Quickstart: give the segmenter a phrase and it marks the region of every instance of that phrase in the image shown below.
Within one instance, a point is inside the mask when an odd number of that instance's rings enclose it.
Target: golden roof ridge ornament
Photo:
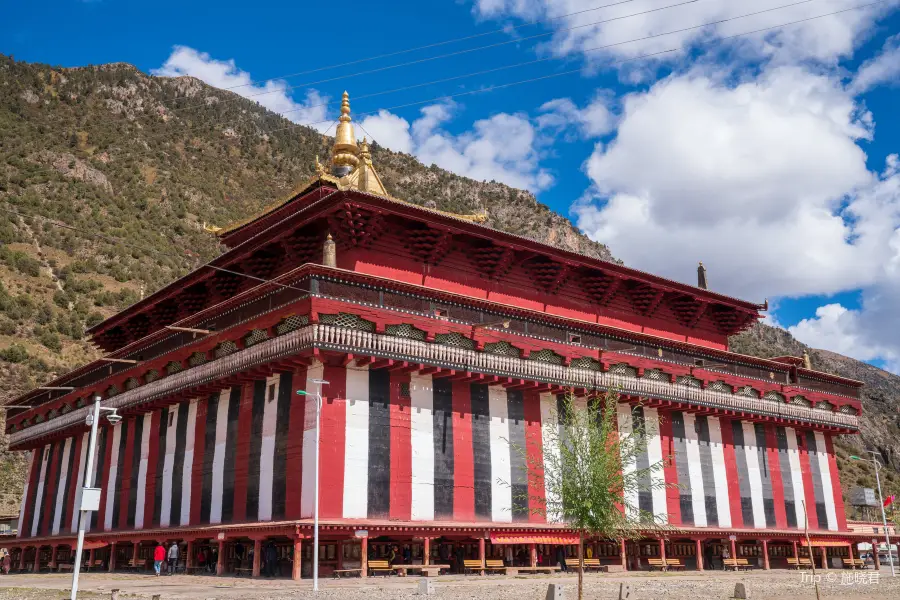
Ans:
[[[335,176],[341,178],[351,174],[359,166],[358,148],[350,114],[349,94],[345,90],[342,95],[341,114],[336,131],[331,160],[331,173]]]

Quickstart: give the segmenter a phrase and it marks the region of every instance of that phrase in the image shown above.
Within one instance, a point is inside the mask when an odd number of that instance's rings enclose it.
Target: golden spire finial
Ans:
[[[367,141],[367,137],[365,135],[360,145],[359,155],[367,164],[371,164],[371,155]]]
[[[339,177],[347,176],[359,165],[358,149],[350,115],[349,94],[345,91],[342,96],[341,113],[336,131],[331,161],[332,174]]]

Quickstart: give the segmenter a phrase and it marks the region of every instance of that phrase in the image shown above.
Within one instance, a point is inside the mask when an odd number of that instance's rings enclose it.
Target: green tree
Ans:
[[[549,522],[564,522],[579,533],[578,600],[583,598],[584,539],[591,536],[613,540],[626,539],[665,529],[665,519],[639,509],[637,501],[638,493],[669,487],[662,474],[666,459],[645,467],[637,467],[637,458],[647,451],[648,428],[658,427],[658,423],[646,423],[633,412],[628,426],[620,427],[618,418],[619,396],[615,391],[588,399],[587,404],[579,404],[571,394],[563,398],[555,415],[559,427],[544,427],[541,440],[528,441],[526,446],[543,443],[542,456],[537,460],[534,453],[519,449],[526,457],[530,489],[545,490],[545,495],[530,496],[528,504],[532,512],[544,515]]]

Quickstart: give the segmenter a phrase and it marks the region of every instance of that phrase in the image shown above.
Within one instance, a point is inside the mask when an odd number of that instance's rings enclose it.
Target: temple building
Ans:
[[[589,540],[590,554],[612,569],[645,569],[658,558],[680,558],[688,569],[719,567],[724,553],[762,569],[786,567],[795,558],[811,557],[825,569],[854,556],[856,542],[873,542],[872,528],[848,526],[833,444],[834,435],[858,433],[861,383],[812,370],[801,358],[762,359],[729,352],[728,337],[755,324],[765,306],[706,290],[706,270],[695,287],[490,228],[483,214],[456,215],[393,198],[377,172],[366,141],[357,142],[345,93],[330,162],[286,197],[247,221],[215,232],[228,252],[90,329],[91,339],[105,356],[13,401],[31,407],[7,419],[11,450],[32,452],[12,562],[22,570],[71,567],[89,436],[84,420],[96,395],[124,417],[119,424],[100,424],[93,487],[103,488],[99,510],[91,514],[86,537],[91,566],[112,570],[145,565],[157,541],[182,543],[186,570],[211,567],[219,573],[259,573],[263,545],[275,544],[282,576],[307,577],[312,567],[317,382],[321,379],[320,474],[320,572],[360,568],[396,552],[396,562],[459,566],[462,560],[502,560],[511,567],[553,562],[559,546],[574,557],[579,536],[563,523],[550,522],[521,497],[541,498],[514,443],[541,462],[560,396],[619,392],[618,426],[629,429],[637,418],[646,425],[648,448],[639,465],[667,460],[658,477],[679,486],[635,492],[632,503],[668,522],[668,530],[632,540]],[[802,533],[807,518],[812,549]]]

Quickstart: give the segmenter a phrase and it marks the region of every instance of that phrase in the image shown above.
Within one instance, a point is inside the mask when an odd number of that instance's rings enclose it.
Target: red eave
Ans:
[[[853,387],[861,388],[865,385],[863,382],[856,380],[818,371],[801,368],[797,368],[798,375],[821,380],[828,382],[833,382]]]

